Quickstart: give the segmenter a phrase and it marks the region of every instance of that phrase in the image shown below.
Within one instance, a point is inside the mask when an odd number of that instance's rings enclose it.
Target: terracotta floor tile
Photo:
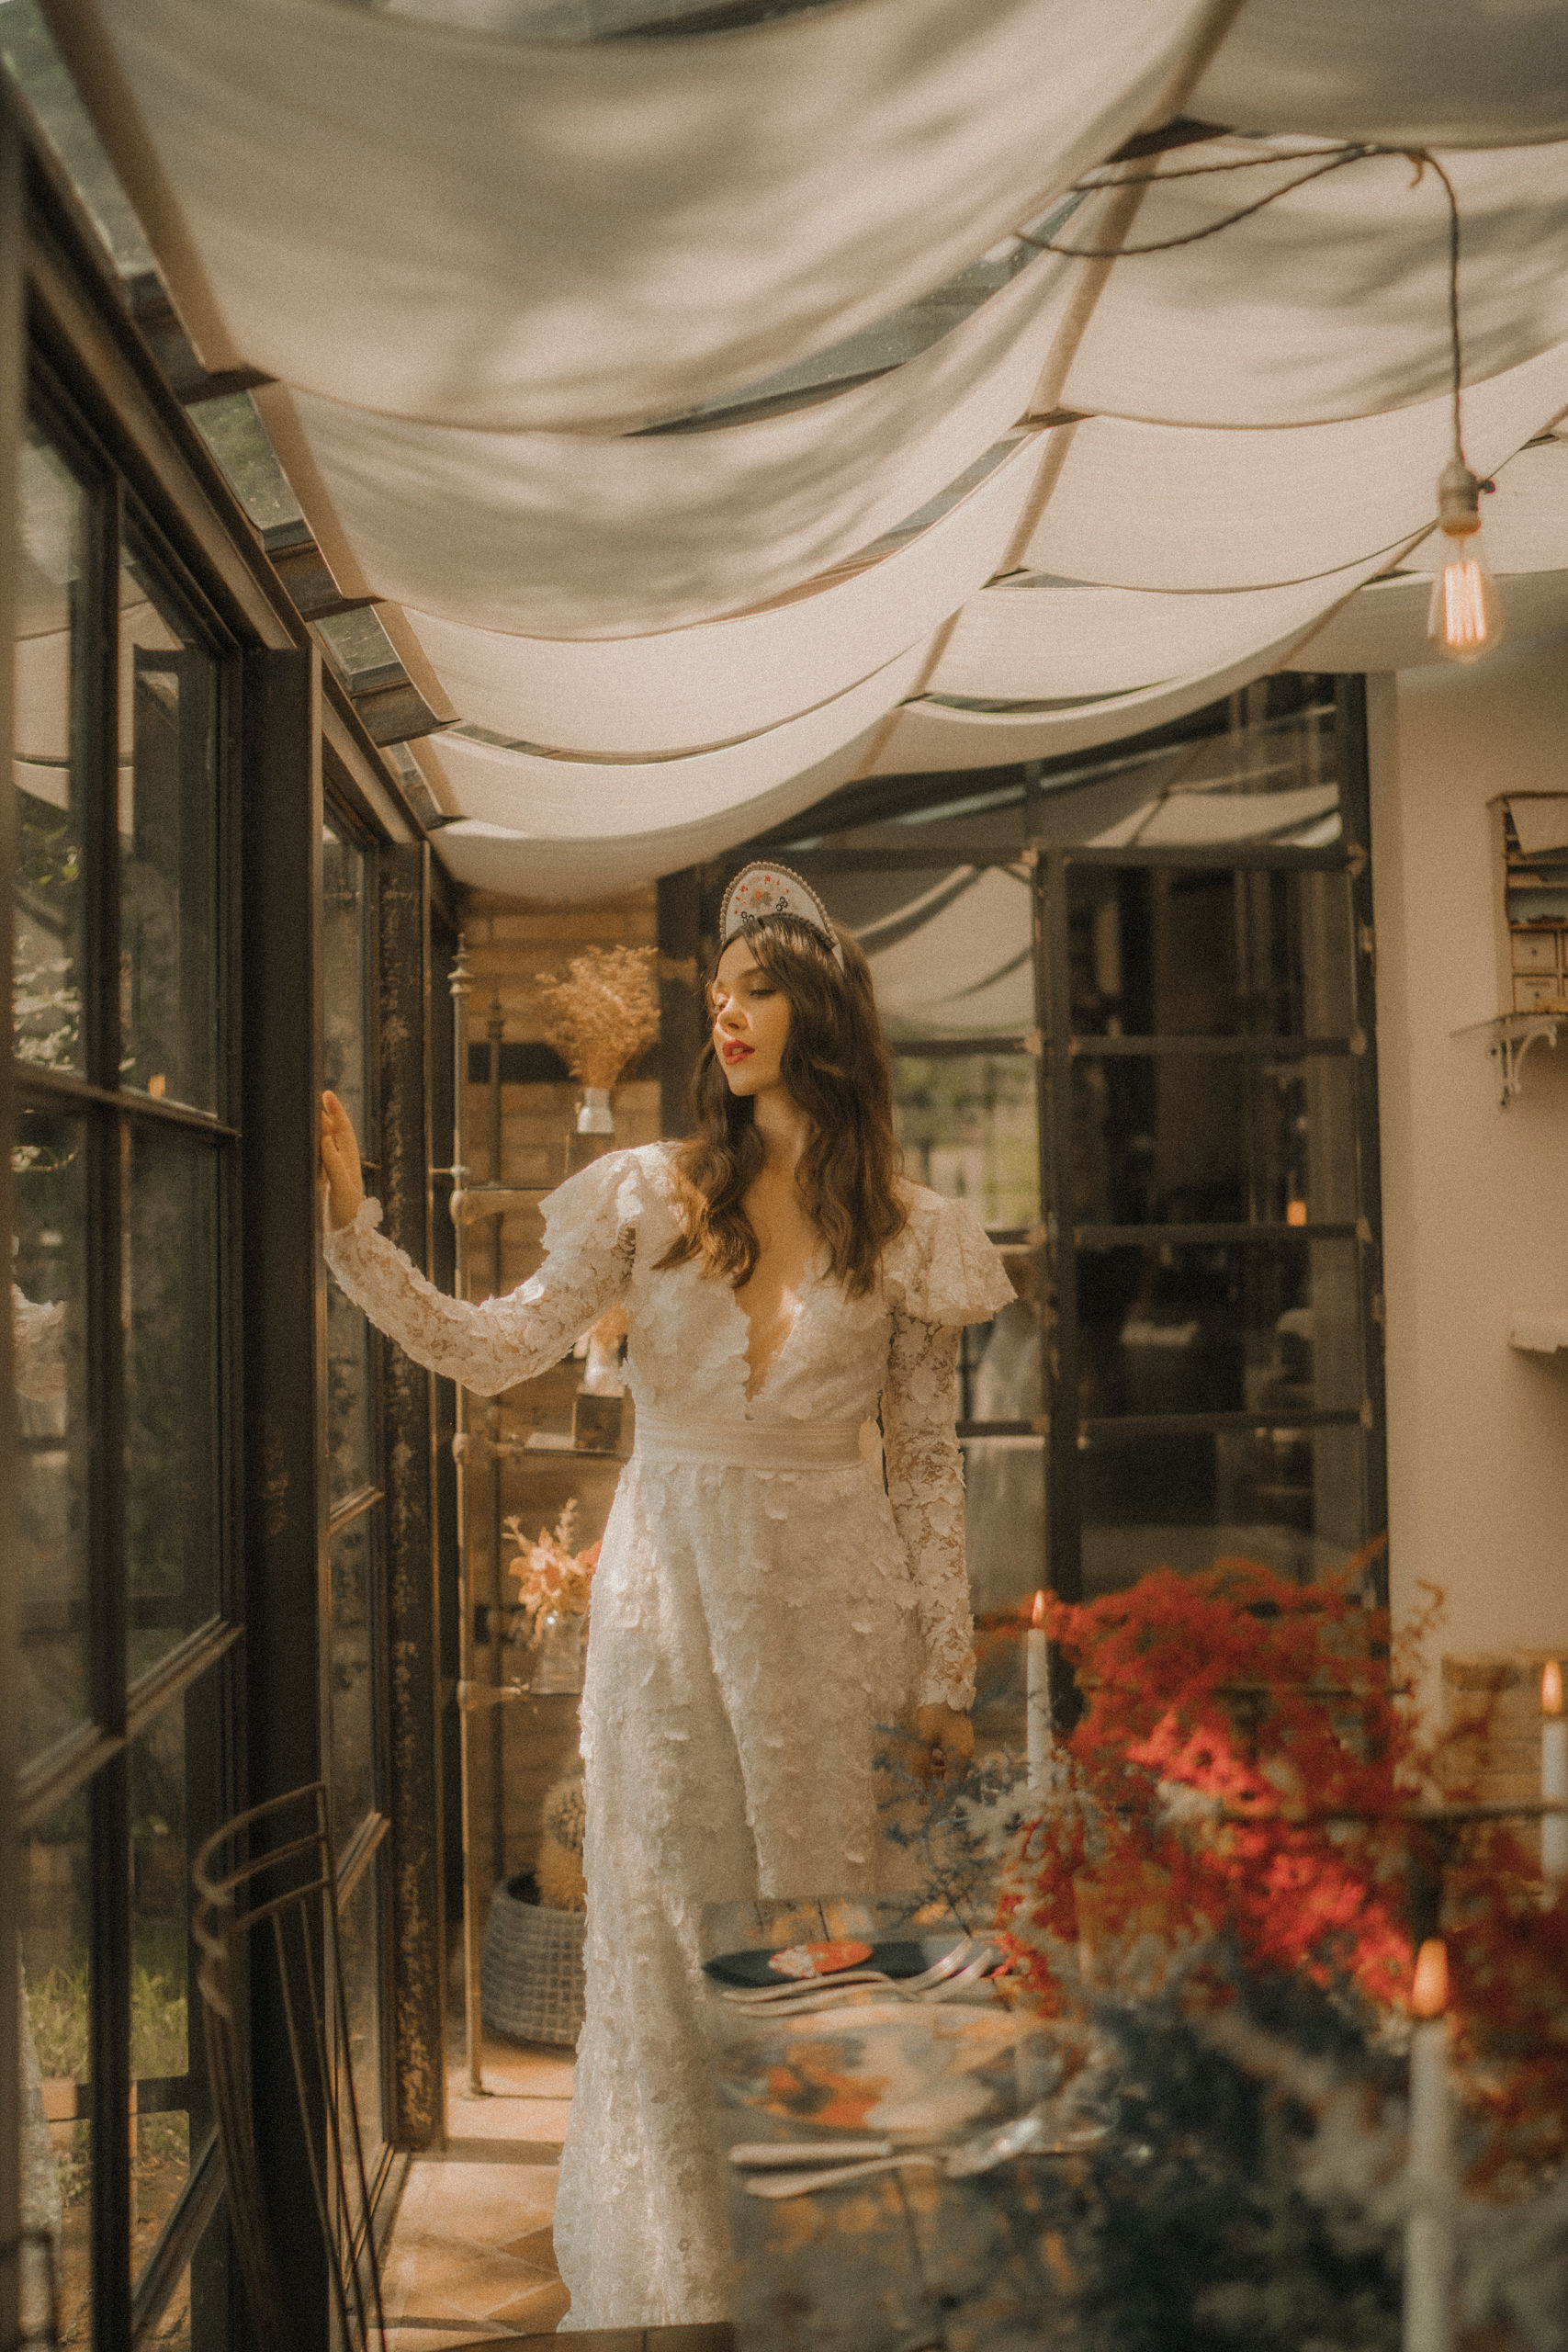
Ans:
[[[483,2318],[553,2282],[533,2266],[505,2256],[492,2248],[453,2247],[443,2256],[433,2248],[423,2254],[400,2316],[442,2315],[455,2312]]]
[[[512,2304],[496,2310],[489,2315],[496,2321],[516,2328],[519,2333],[546,2333],[556,2328],[570,2308],[570,2295],[558,2278],[547,2282]]]
[[[411,2234],[422,2247],[456,2249],[463,2246],[474,2252],[507,2246],[533,2232],[547,2232],[554,2211],[555,2176],[537,2176],[530,2170],[511,2174],[508,2182],[536,2190],[534,2195],[487,2196],[466,2199],[460,2193],[433,2200]]]
[[[483,2068],[487,2097],[468,2096],[461,2041],[449,2054],[447,2147],[443,2153],[415,2159],[409,2170],[385,2266],[384,2289],[391,2352],[451,2352],[456,2346],[479,2346],[500,2331],[548,2336],[570,2301],[557,2273],[551,2232],[560,2148],[570,2115],[573,2066],[571,2053],[486,2042]]]
[[[518,2259],[534,2263],[543,2269],[554,2272],[556,2267],[552,2230],[546,2226],[502,2245],[501,2250]]]
[[[542,2097],[533,2093],[502,2090],[484,2099],[449,2099],[447,2123],[449,2138],[461,2139],[522,2137],[534,2142],[547,2142],[558,2147],[564,2138],[570,2113],[570,2099]]]

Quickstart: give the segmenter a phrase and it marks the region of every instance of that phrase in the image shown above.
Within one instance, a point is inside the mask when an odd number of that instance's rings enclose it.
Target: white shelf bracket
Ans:
[[[1522,1091],[1523,1064],[1531,1046],[1542,1039],[1555,1050],[1561,1027],[1568,1023],[1568,1013],[1507,1013],[1488,1022],[1471,1024],[1451,1034],[1458,1036],[1483,1030],[1489,1034],[1488,1054],[1498,1065],[1500,1107],[1506,1110]]]

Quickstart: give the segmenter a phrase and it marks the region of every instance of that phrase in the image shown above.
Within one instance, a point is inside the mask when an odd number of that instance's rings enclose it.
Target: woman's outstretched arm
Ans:
[[[918,1696],[917,1729],[929,1748],[942,1748],[947,1766],[966,1761],[973,1749],[973,1732],[967,1719],[974,1696],[973,1628],[964,1549],[962,1461],[955,1434],[960,1331],[926,1322],[895,1306],[882,1412],[889,1499],[915,1582],[917,1613],[926,1660]]]
[[[378,1230],[380,1205],[364,1198],[357,1140],[344,1107],[330,1094],[323,1097],[321,1159],[327,1228],[323,1251],[335,1280],[376,1324],[420,1363],[480,1395],[493,1395],[550,1368],[625,1291],[635,1258],[636,1227],[623,1222],[616,1205],[623,1153],[597,1161],[554,1193],[547,1208],[547,1257],[543,1267],[516,1291],[475,1306],[451,1297],[436,1289]]]

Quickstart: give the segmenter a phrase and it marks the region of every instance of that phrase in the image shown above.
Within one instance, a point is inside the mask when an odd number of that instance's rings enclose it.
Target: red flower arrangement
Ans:
[[[1115,1988],[1133,1993],[1179,1973],[1184,2001],[1224,2005],[1235,1994],[1228,1960],[1260,1976],[1303,1978],[1359,2006],[1371,2031],[1405,2008],[1413,1962],[1408,1887],[1411,1851],[1446,1846],[1444,1928],[1451,1964],[1453,2025],[1474,2114],[1488,2126],[1480,2170],[1489,2176],[1568,2155],[1568,1898],[1544,1905],[1521,1824],[1456,1819],[1458,1740],[1422,1740],[1411,1702],[1422,1645],[1436,1622],[1437,1607],[1393,1649],[1386,1615],[1359,1600],[1364,1556],[1337,1577],[1302,1588],[1253,1563],[1230,1559],[1194,1577],[1162,1570],[1088,1607],[1051,1606],[1048,1632],[1073,1666],[1088,1705],[1068,1740],[1066,1786],[1022,1838],[1000,1905],[1000,1923],[1031,1999],[1053,2016]]]

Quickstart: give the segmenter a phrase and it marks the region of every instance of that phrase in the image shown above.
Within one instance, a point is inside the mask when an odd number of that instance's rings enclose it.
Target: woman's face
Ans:
[[[724,951],[710,995],[714,1047],[730,1090],[736,1096],[754,1096],[782,1084],[782,1057],[789,1033],[791,1010],[787,994],[760,968],[747,942],[738,938]]]

